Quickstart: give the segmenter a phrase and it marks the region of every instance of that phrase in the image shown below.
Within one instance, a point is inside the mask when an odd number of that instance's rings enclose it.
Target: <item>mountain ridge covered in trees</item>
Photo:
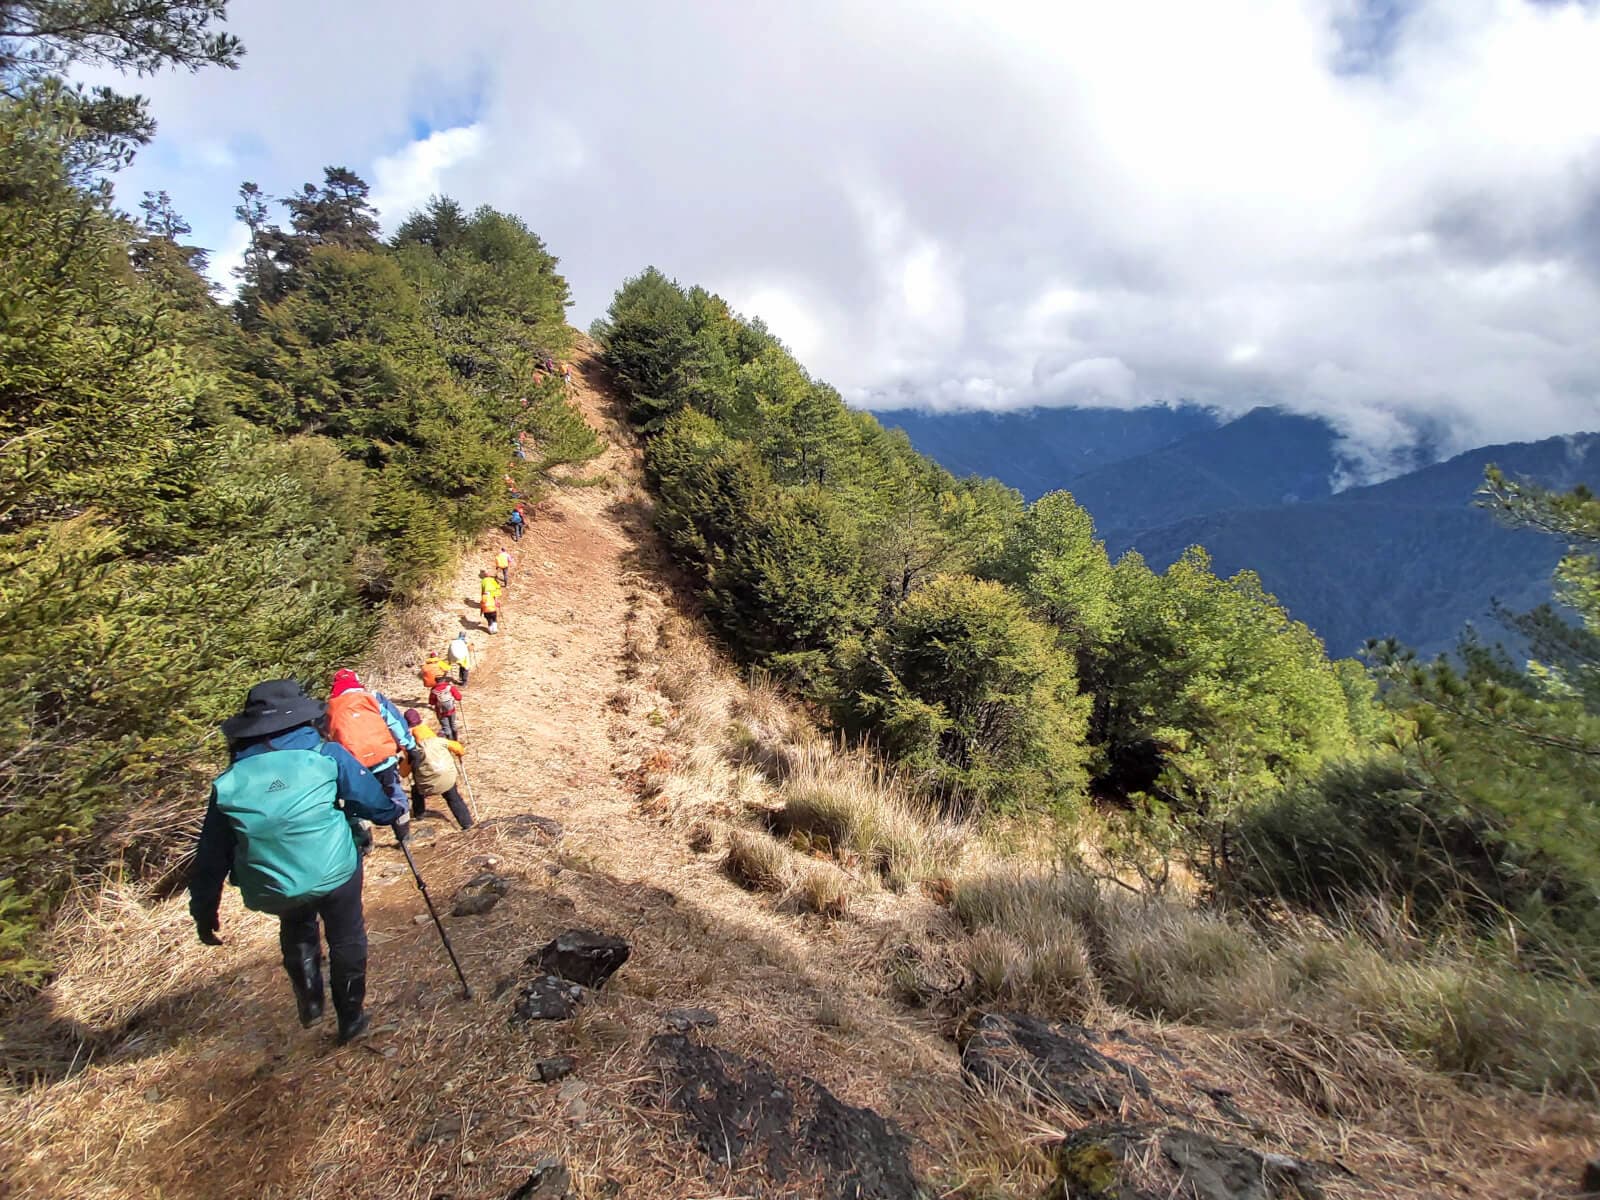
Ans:
[[[281,201],[245,183],[239,211],[252,233],[235,303],[223,303],[203,273],[207,261],[165,193],[146,194],[137,216],[119,208],[110,181],[154,129],[140,99],[68,84],[64,72],[83,61],[135,70],[238,62],[239,44],[209,29],[221,2],[76,6],[42,2],[7,6],[0,30],[0,607],[9,631],[0,659],[5,694],[0,731],[0,973],[30,974],[30,933],[74,877],[93,869],[166,869],[199,810],[193,795],[217,759],[216,723],[258,679],[293,676],[320,690],[330,670],[366,647],[385,605],[415,595],[484,525],[504,518],[507,472],[531,491],[548,468],[597,454],[599,441],[535,364],[568,349],[567,286],[542,241],[515,217],[438,198],[382,242],[363,180],[338,166]],[[533,437],[534,458],[511,461],[516,431]]]

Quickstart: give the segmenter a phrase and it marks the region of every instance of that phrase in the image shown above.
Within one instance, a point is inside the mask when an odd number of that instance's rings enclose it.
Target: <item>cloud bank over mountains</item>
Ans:
[[[281,194],[335,162],[368,177],[389,229],[434,191],[519,212],[565,261],[580,323],[600,314],[619,280],[649,264],[719,291],[744,313],[762,316],[813,370],[861,405],[1012,408],[1035,404],[1141,405],[1185,399],[1238,411],[1265,402],[1325,416],[1380,468],[1384,452],[1421,432],[1447,450],[1600,426],[1600,7],[1514,0],[1132,0],[1114,5],[888,0],[848,3],[533,6],[498,0],[447,8],[413,2],[234,0],[232,26],[249,48],[242,71],[143,80],[162,133],[119,189],[130,208],[143,187],[166,187],[225,267],[243,247],[230,210],[241,178]]]

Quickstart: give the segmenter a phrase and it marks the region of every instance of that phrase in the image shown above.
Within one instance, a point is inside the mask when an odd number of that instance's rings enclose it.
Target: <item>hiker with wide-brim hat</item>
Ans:
[[[376,778],[339,744],[325,741],[316,727],[326,708],[293,680],[271,680],[252,687],[240,712],[220,723],[231,752],[231,766],[214,780],[190,878],[190,908],[201,942],[220,946],[218,909],[224,883],[231,878],[247,908],[279,916],[280,945],[302,1025],[310,1028],[323,1014],[322,939],[327,941],[331,989],[341,1045],[364,1033],[371,1020],[364,1010],[367,942],[362,905],[362,869],[350,823],[353,817],[387,825],[409,818],[405,807],[395,805]]]

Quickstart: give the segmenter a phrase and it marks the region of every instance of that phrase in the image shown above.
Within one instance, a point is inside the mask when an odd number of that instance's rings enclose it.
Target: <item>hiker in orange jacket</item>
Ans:
[[[403,809],[406,805],[406,795],[399,779],[398,765],[403,754],[414,761],[418,748],[416,742],[397,707],[385,695],[365,690],[355,672],[343,669],[335,673],[326,718],[330,738],[343,746],[378,779],[392,800]],[[397,822],[396,833],[402,840],[409,836],[409,831]]]
[[[449,677],[451,664],[443,654],[435,652],[429,654],[425,659],[420,670],[421,679],[425,687],[431,690],[440,679]]]

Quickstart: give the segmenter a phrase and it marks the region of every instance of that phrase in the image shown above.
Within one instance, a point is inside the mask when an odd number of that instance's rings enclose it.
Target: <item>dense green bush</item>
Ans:
[[[1005,807],[1029,804],[1069,805],[1081,795],[1085,781],[1087,702],[1079,696],[1070,660],[1058,652],[1050,629],[1029,616],[1020,598],[999,583],[946,575],[917,591],[901,606],[852,667],[846,711],[851,726],[875,732],[886,749],[947,796],[979,798]]]

